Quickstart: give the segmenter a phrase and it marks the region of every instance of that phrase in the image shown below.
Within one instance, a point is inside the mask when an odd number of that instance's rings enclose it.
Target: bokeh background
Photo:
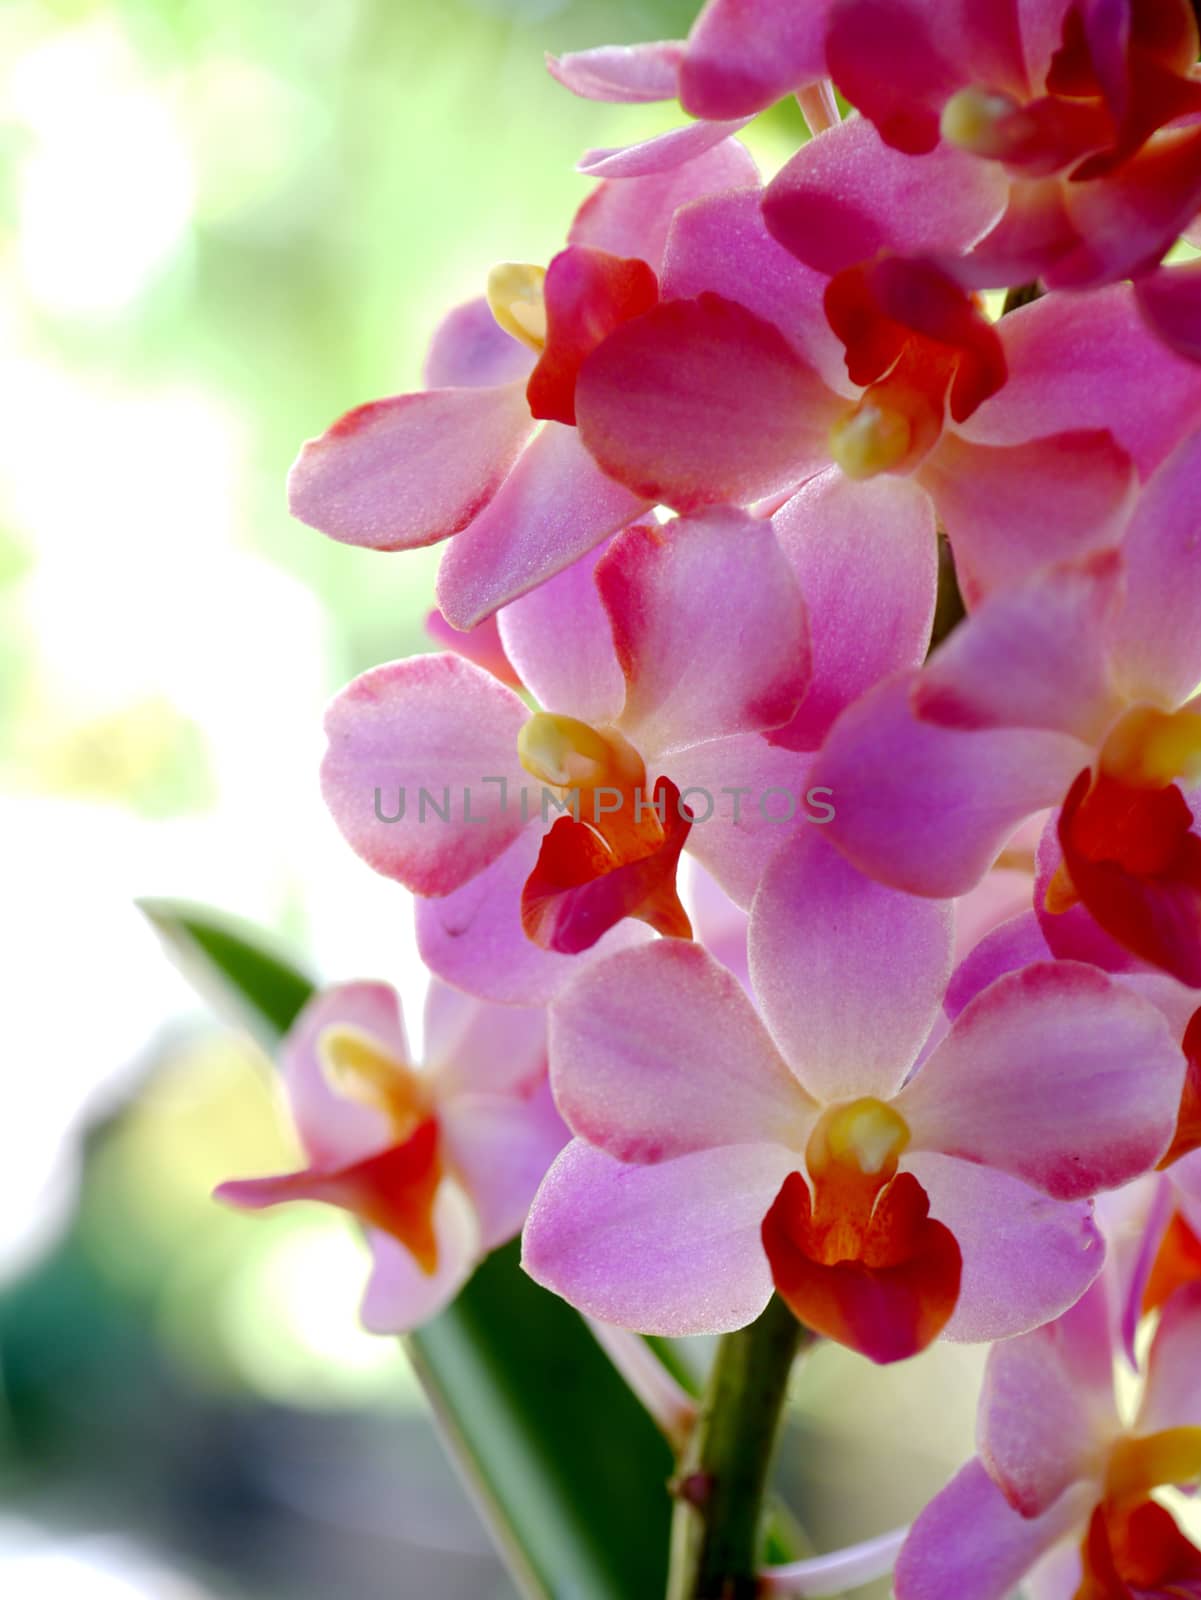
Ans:
[[[322,811],[315,788],[322,704],[356,670],[422,648],[436,552],[389,558],[336,546],[287,518],[282,480],[299,443],[353,403],[416,385],[424,341],[441,311],[478,291],[494,259],[548,260],[588,185],[572,169],[585,147],[626,142],[673,124],[675,109],[603,107],[574,101],[544,74],[542,51],[684,33],[694,6],[662,0],[5,0],[0,6],[0,979],[5,1101],[0,1120],[0,1592],[27,1600],[298,1600],[510,1597],[512,1591],[440,1450],[400,1352],[356,1327],[363,1256],[350,1226],[307,1209],[248,1220],[210,1203],[213,1183],[291,1158],[266,1067],[249,1042],[210,1017],[166,961],[133,905],[137,895],[185,896],[232,909],[270,930],[324,977],[387,976],[415,1003],[421,988],[403,896],[349,856]],[[819,1547],[872,1534],[905,1519],[968,1449],[977,1356],[944,1351],[888,1376],[830,1350],[803,1370],[784,1465]],[[752,129],[751,144],[770,171],[803,135],[795,110],[780,107]]]

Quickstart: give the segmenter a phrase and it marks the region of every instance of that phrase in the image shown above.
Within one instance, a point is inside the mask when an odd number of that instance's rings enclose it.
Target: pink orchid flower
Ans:
[[[616,330],[583,362],[576,384],[576,413],[581,440],[603,469],[637,495],[687,512],[712,503],[777,503],[814,474],[836,464],[849,485],[875,480],[924,494],[950,536],[968,600],[1041,564],[1118,539],[1129,513],[1136,446],[1153,466],[1186,429],[1180,411],[1158,410],[1157,366],[1184,369],[1177,391],[1201,397],[1201,371],[1167,351],[1140,376],[1146,350],[1157,348],[1132,303],[1101,314],[1114,331],[1114,361],[1131,366],[1133,393],[1146,398],[1150,411],[1128,396],[1114,406],[1112,368],[1094,361],[1064,384],[1061,346],[1038,335],[1055,321],[1055,308],[1023,327],[1039,306],[994,324],[941,272],[895,253],[840,266],[834,278],[801,263],[769,236],[755,190],[707,198],[681,209],[673,222],[660,279],[660,303]],[[957,201],[952,172],[930,171],[935,213],[966,242],[983,224],[981,207],[971,195]],[[901,205],[911,241],[921,237],[923,208]]]
[[[549,1171],[524,1230],[524,1263],[535,1278],[590,1314],[649,1333],[710,1333],[742,1326],[760,1313],[775,1288],[807,1325],[882,1362],[908,1357],[937,1337],[994,1340],[1039,1325],[1074,1302],[1099,1271],[1103,1253],[1085,1198],[1147,1170],[1170,1140],[1184,1067],[1159,1011],[1092,967],[1044,962],[1004,978],[975,1000],[924,1058],[950,969],[952,909],[895,892],[861,877],[812,829],[803,830],[772,863],[751,909],[750,973],[763,1021],[737,981],[699,947],[669,940],[618,954],[583,971],[550,1006],[550,1069],[557,1104],[576,1136]]]
[[[1165,1306],[1149,1351],[1138,1405],[1132,1420],[1124,1422],[1114,1390],[1116,1342],[1104,1277],[1058,1321],[996,1346],[989,1355],[978,1420],[979,1457],[968,1464],[919,1516],[899,1557],[894,1588],[898,1600],[1002,1600],[1020,1583],[1031,1600],[1163,1600],[1201,1594],[1201,1553],[1152,1494],[1159,1488],[1201,1482],[1201,1371],[1195,1358],[1201,1336],[1201,1283],[1181,1290]]]
[[[547,268],[513,263],[493,270],[487,296],[451,311],[435,335],[426,363],[424,390],[358,406],[304,446],[289,479],[293,515],[340,541],[388,551],[415,549],[457,536],[445,555],[438,582],[439,605],[452,625],[465,629],[559,570],[639,514],[645,503],[601,474],[579,443],[573,424],[575,375],[584,354],[612,328],[654,302],[668,222],[676,207],[699,196],[756,182],[755,162],[736,141],[728,139],[671,172],[599,185],[578,210],[564,249]]]
[[[432,1317],[453,1299],[483,1255],[518,1233],[534,1190],[567,1134],[551,1102],[545,1075],[545,1014],[541,1010],[493,1007],[468,998],[434,980],[425,1010],[425,1065],[413,1065],[397,995],[385,984],[362,982],[333,986],[310,1000],[282,1046],[280,1063],[289,1104],[309,1165],[291,1174],[226,1182],[216,1196],[240,1208],[258,1209],[296,1200],[318,1201],[352,1213],[365,1225],[374,1263],[361,1312],[366,1327],[381,1334],[405,1331]]]
[[[1085,290],[1152,269],[1201,209],[1201,78],[1197,76],[1198,24],[1190,0],[1051,0],[1035,6],[1012,0],[986,5],[959,0],[834,0],[827,43],[830,70],[838,86],[892,146],[913,156],[931,152],[941,139],[996,169],[1006,183],[1005,205],[996,223],[961,259],[939,258],[942,265],[970,287],[1003,287],[1040,279],[1050,287]]]
[[[1138,956],[1195,987],[1201,986],[1201,847],[1187,790],[1201,778],[1201,703],[1192,698],[1201,675],[1201,562],[1197,561],[1195,487],[1201,466],[1201,433],[1182,444],[1146,485],[1123,546],[1041,574],[991,598],[950,637],[921,672],[880,685],[843,714],[814,767],[814,780],[836,790],[841,800],[828,834],[865,872],[912,892],[942,897],[962,893],[980,878],[1021,820],[1046,805],[1064,803],[1058,824],[1065,869],[1045,890],[1051,910],[1065,911],[1080,899],[1104,931]]]

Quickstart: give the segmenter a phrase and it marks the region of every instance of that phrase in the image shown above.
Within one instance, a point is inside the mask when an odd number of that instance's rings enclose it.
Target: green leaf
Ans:
[[[667,1483],[673,1465],[669,1448],[575,1311],[537,1286],[520,1270],[517,1240],[487,1258],[450,1308],[403,1341],[452,1454],[523,1593],[541,1600],[654,1600],[666,1585],[670,1506]],[[141,904],[175,960],[217,1008],[243,1021],[273,1049],[313,991],[313,983],[253,929],[205,908],[155,900]]]

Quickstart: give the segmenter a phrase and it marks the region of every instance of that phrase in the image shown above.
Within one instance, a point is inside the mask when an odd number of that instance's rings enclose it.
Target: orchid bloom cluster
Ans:
[[[322,786],[336,826],[363,862],[415,895],[419,950],[433,975],[423,1068],[412,1064],[394,994],[378,984],[344,984],[313,1000],[283,1050],[286,1085],[309,1164],[298,1174],[225,1185],[236,1205],[313,1198],[355,1213],[373,1242],[368,1325],[405,1331],[447,1304],[485,1253],[523,1229],[526,1272],[599,1323],[648,1335],[731,1334],[780,1300],[806,1329],[884,1364],[946,1339],[990,1343],[976,1458],[918,1518],[897,1565],[898,1600],[1001,1600],[1023,1579],[1039,1600],[1201,1595],[1201,1556],[1163,1502],[1165,1489],[1201,1479],[1201,1031],[1201,260],[1201,88],[1197,10],[1176,0],[709,0],[687,40],[589,50],[548,63],[572,94],[631,105],[677,99],[690,121],[644,142],[583,157],[592,185],[549,264],[503,263],[434,332],[422,390],[359,405],[304,447],[289,480],[293,513],[334,540],[392,553],[445,541],[430,629],[442,649],[368,670],[332,702]],[[738,131],[785,95],[796,95],[811,135],[766,183]]]

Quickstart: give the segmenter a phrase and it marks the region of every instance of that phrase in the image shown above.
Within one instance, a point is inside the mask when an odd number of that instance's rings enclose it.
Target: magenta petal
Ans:
[[[545,1011],[540,1007],[490,1005],[433,977],[428,988],[424,1012],[423,1068],[437,1083],[440,1097],[463,1095],[527,1095],[546,1073]]]
[[[827,436],[839,403],[814,370],[800,359],[777,328],[734,302],[706,292],[696,299],[666,302],[612,334],[584,364],[576,390],[577,417],[583,442],[604,470],[645,499],[667,503],[684,512],[722,501],[743,505],[788,488],[829,462]]]
[[[733,120],[693,122],[629,146],[588,150],[577,164],[577,170],[591,177],[613,180],[630,180],[665,172],[696,159],[739,131],[745,125],[746,117]]]
[[[433,1220],[438,1249],[438,1267],[432,1275],[426,1275],[399,1241],[373,1228],[367,1233],[372,1255],[372,1269],[361,1309],[362,1322],[370,1333],[402,1334],[427,1321],[453,1300],[477,1264],[480,1255],[479,1226],[474,1209],[456,1183],[443,1182],[434,1203]]]
[[[773,1292],[770,1268],[760,1240],[761,1223],[794,1160],[774,1145],[731,1146],[703,1151],[652,1167],[627,1166],[578,1140],[569,1145],[551,1169],[532,1206],[523,1237],[523,1266],[534,1279],[588,1314],[620,1326],[668,1336],[721,1333],[748,1324],[763,1310]]]
[[[1163,268],[1139,278],[1135,286],[1140,310],[1149,327],[1171,349],[1194,362],[1201,362],[1201,261],[1194,260]]]
[[[489,505],[444,552],[437,580],[437,597],[442,610],[452,625],[466,629],[555,575],[645,510],[646,502],[603,474],[581,445],[576,429],[550,422],[543,427]]]
[[[534,359],[531,351],[503,330],[496,321],[486,298],[480,297],[454,308],[445,316],[434,333],[423,368],[423,384],[426,390],[467,387],[494,387],[511,383],[527,376]]]
[[[332,1026],[347,1026],[367,1035],[400,1065],[412,1064],[397,992],[383,983],[357,982],[336,985],[318,992],[304,1008],[281,1046],[280,1063],[292,1115],[306,1153],[315,1165],[327,1168],[341,1167],[364,1158],[388,1144],[390,1127],[383,1113],[334,1093],[316,1049],[321,1035]]]
[[[685,48],[684,41],[657,41],[624,46],[605,46],[546,58],[547,68],[553,78],[580,98],[607,103],[649,103],[677,98],[678,70]]]
[[[1184,1075],[1184,1059],[1159,1010],[1095,969],[1073,962],[1042,962],[1003,977],[963,1009],[948,1035],[897,1097],[896,1107],[909,1124],[913,1150],[937,1151],[1004,1171],[1058,1199],[1079,1199],[1119,1185],[1150,1169],[1167,1147],[1174,1130]]]
[[[1020,1337],[999,1342],[990,1353],[977,1417],[981,1459],[1014,1508],[1027,1518],[1043,1514],[1075,1481],[1094,1476],[1099,1447],[1121,1429],[1112,1394],[1114,1351],[1104,1279],[1061,1317]]]
[[[1123,544],[1127,570],[1125,603],[1111,630],[1116,665],[1130,698],[1143,698],[1162,705],[1180,704],[1192,695],[1201,679],[1201,561],[1198,557],[1198,491],[1201,484],[1201,433],[1198,429],[1158,469],[1142,491]]]
[[[1118,542],[1134,502],[1137,478],[1132,459],[1107,431],[1093,430],[1057,434],[1018,445],[988,446],[972,443],[948,431],[920,469],[919,480],[932,496],[952,544],[961,591],[970,608],[993,590],[1017,583],[1036,570]]]
[[[1201,1284],[1191,1283],[1176,1291],[1165,1305],[1147,1360],[1147,1382],[1135,1426],[1139,1433],[1182,1427],[1201,1427],[1201,1373],[1198,1369],[1197,1355],[1201,1338]]]
[[[914,1525],[898,1559],[894,1580],[896,1600],[989,1600],[1006,1600],[1024,1575],[1062,1539],[1083,1536],[1098,1490],[1080,1490],[1062,1498],[1043,1517],[1026,1519],[1013,1509],[977,1459],[972,1459],[927,1506]]]
[[[1183,437],[1194,430],[1201,407],[1201,367],[1166,348],[1145,328],[1131,286],[1122,284],[1083,295],[1051,294],[1002,318],[999,328],[1009,370],[1007,383],[959,429],[962,437],[984,444],[1017,445],[1064,430],[1109,430],[1134,459],[1140,474],[1146,478]]]
[[[398,880],[418,894],[449,894],[495,860],[524,828],[519,791],[528,781],[516,758],[517,734],[530,713],[515,693],[482,670],[454,655],[431,655],[383,665],[357,678],[332,703],[325,717],[329,748],[322,766],[322,794],[347,842],[374,870]]]
[[[590,964],[552,1004],[550,1015],[551,1080],[560,1110],[576,1134],[621,1161],[651,1165],[715,1146],[778,1142],[802,1147],[817,1109],[780,1056],[737,978],[692,941],[667,939]]]
[[[965,893],[983,876],[1019,824],[1030,815],[1058,802],[1093,753],[1079,741],[1059,734],[1021,728],[962,733],[918,720],[910,704],[914,677],[901,676],[868,693],[839,717],[813,767],[810,781],[827,789],[835,812],[826,833],[864,873],[911,892],[946,898]]]
[[[916,1176],[931,1199],[931,1214],[953,1231],[963,1259],[959,1301],[943,1335],[955,1342],[984,1343],[1019,1335],[1054,1318],[1074,1304],[1096,1278],[1105,1260],[1105,1247],[1089,1201],[1058,1202],[1005,1173],[938,1155],[922,1153],[903,1157],[902,1167]]]
[[[491,500],[516,460],[533,426],[521,381],[493,387],[431,390],[362,405],[339,419],[321,437],[306,442],[289,475],[289,504],[293,515],[339,541],[381,550],[411,549],[438,542],[466,527]]]
[[[758,185],[758,169],[747,148],[731,136],[681,165],[639,177],[601,181],[580,206],[569,233],[568,243],[601,249],[622,257],[639,257],[659,271],[673,217],[680,208],[704,197]]]
[[[680,75],[680,103],[693,117],[712,118],[752,115],[793,90],[804,87],[825,75],[825,33],[830,0],[807,0],[803,5],[787,0],[708,0],[690,33]]]
[[[527,1100],[488,1094],[460,1098],[447,1107],[441,1119],[444,1158],[469,1193],[479,1219],[481,1249],[493,1250],[520,1232],[533,1197],[569,1134],[554,1106],[548,1086],[543,1084]]]
[[[596,580],[627,686],[621,728],[648,760],[703,741],[776,727],[792,718],[809,682],[808,620],[798,583],[768,521],[756,520],[730,507],[692,517],[630,528],[616,538],[597,567]]]
[[[803,827],[771,862],[752,907],[749,930],[750,976],[768,1027],[803,1083],[821,1100],[852,1099],[866,1094],[887,1100],[901,1083],[935,1023],[951,965],[952,915],[949,905],[900,893],[863,878],[823,837],[820,827]]]
[[[1051,954],[1034,910],[1028,909],[995,927],[979,941],[955,970],[948,985],[944,1002],[945,1013],[952,1022],[969,1002],[1000,977],[1038,961],[1046,961]]]
[[[809,480],[771,520],[778,539],[798,575],[810,618],[813,678],[794,719],[769,735],[772,743],[799,750],[817,750],[839,713],[891,673],[921,665],[929,642],[937,587],[937,546],[933,508],[928,496],[913,482],[891,475],[855,483],[833,468]]]
[[[520,688],[521,683],[505,653],[495,618],[489,618],[469,630],[460,630],[452,627],[436,606],[425,617],[425,631],[438,647],[461,655],[511,687]]]
[[[521,920],[522,889],[538,859],[543,833],[541,821],[534,822],[492,865],[446,897],[418,901],[415,914],[419,952],[432,972],[468,993],[505,1006],[543,1005],[580,966],[582,961],[649,940],[652,931],[643,923],[627,920],[609,931],[586,956],[569,956],[541,948],[525,936]],[[530,816],[538,818],[538,807],[534,804]]]
[[[829,276],[869,259],[883,249],[906,255],[963,251],[994,223],[1004,207],[1007,185],[1001,170],[944,144],[922,157],[905,156],[887,146],[867,118],[851,118],[808,142],[781,170],[767,188],[762,205],[766,224],[771,236],[809,267]]]
[[[912,701],[920,718],[949,728],[972,729],[1007,727],[1042,728],[1072,735],[1087,743],[1098,742],[1124,703],[1110,679],[1106,631],[1122,603],[1124,564],[1117,551],[1105,551],[1079,562],[1036,575],[1030,582],[992,594],[974,615],[943,642],[916,683]]]
[[[598,547],[500,612],[500,628],[507,652],[542,710],[566,714],[595,725],[614,722],[620,713],[625,699],[625,683],[615,650],[611,626],[596,583],[596,568],[603,551]]]

